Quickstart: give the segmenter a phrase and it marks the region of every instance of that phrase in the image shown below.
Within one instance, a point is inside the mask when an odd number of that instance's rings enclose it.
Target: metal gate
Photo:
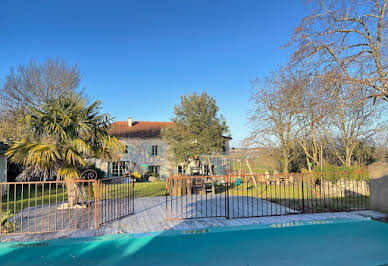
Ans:
[[[367,173],[309,173],[299,174],[266,174],[244,175],[212,176],[170,177],[166,179],[166,220],[178,220],[196,218],[222,217],[231,218],[242,218],[272,216],[306,213],[313,213],[360,210],[368,208],[369,200],[369,185]]]
[[[93,179],[85,180],[63,181],[42,181],[20,182],[10,182],[0,183],[0,235],[11,234],[25,234],[79,230],[96,228],[105,223],[130,215],[134,213],[134,184],[129,177],[119,177],[97,180]]]
[[[102,179],[97,181],[98,193],[98,224],[102,224],[116,220],[132,214],[134,213],[135,206],[134,205],[134,183],[132,179],[128,177],[115,177],[113,178],[108,178]]]

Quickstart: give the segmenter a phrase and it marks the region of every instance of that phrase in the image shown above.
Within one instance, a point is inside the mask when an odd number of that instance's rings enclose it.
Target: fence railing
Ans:
[[[97,182],[99,198],[98,210],[99,224],[102,224],[113,221],[126,216],[130,215],[134,213],[134,183],[132,179],[128,177],[115,177],[113,178],[108,178],[100,180]]]
[[[196,218],[225,217],[226,213],[225,205],[227,200],[225,192],[227,188],[227,177],[209,176],[195,176],[191,177],[182,177],[166,178],[166,217],[170,220],[174,220]]]
[[[57,181],[14,182],[0,183],[0,215],[1,219],[0,228],[0,234],[21,234],[51,232],[92,228],[98,227],[96,214],[97,206],[97,195],[95,192],[95,180],[78,180],[73,182]]]
[[[97,228],[100,225],[134,213],[134,184],[128,177],[118,177],[99,180],[49,181],[15,182],[0,183],[0,234],[19,234],[40,233],[87,229]]]
[[[305,173],[301,174],[265,174],[243,175],[213,176],[173,177],[166,179],[166,188],[169,195],[166,198],[166,216],[168,220],[214,217],[238,218],[283,215],[303,213],[312,213],[359,210],[367,208],[369,203],[369,184],[367,174],[363,173],[352,174],[346,173]]]

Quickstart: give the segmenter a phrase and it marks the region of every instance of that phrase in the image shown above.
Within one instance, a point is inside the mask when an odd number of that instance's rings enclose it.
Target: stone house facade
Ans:
[[[174,174],[179,174],[188,173],[182,166],[176,165],[172,165],[168,160],[167,150],[168,146],[163,140],[161,134],[162,129],[173,125],[172,122],[133,121],[132,118],[128,118],[128,121],[120,121],[113,123],[109,131],[111,135],[119,139],[124,146],[124,153],[120,160],[116,162],[111,162],[97,161],[96,166],[105,172],[106,177],[113,177],[124,176],[135,171],[141,174],[145,174],[157,176],[163,179]],[[229,154],[229,142],[230,138],[225,138],[224,154]]]
[[[127,121],[120,121],[113,123],[110,129],[110,134],[118,138],[124,146],[124,153],[120,160],[116,162],[107,162],[97,161],[95,165],[105,172],[106,176],[109,177],[123,176],[129,173],[136,171],[142,174],[154,175],[162,178],[163,179],[173,172],[173,166],[168,163],[167,156],[167,146],[162,139],[161,130],[166,127],[174,125],[170,122],[133,121],[130,117]]]

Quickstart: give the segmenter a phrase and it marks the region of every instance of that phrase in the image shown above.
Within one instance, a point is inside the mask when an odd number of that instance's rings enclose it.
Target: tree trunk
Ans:
[[[288,154],[285,152],[283,152],[282,165],[282,171],[285,175],[286,174],[288,173],[288,167],[289,163]]]
[[[73,181],[66,181],[65,184],[67,190],[68,198],[68,207],[72,207],[76,204],[77,200],[77,193],[78,189],[77,184]]]
[[[67,190],[68,198],[68,206],[71,208],[75,206],[81,198],[81,200],[85,200],[86,199],[86,195],[84,187],[83,189],[80,183],[72,181],[66,181],[65,184]]]
[[[306,155],[306,160],[308,168],[308,171],[311,172],[311,170],[310,161],[308,157]]]
[[[345,153],[345,165],[348,167],[352,166],[351,165],[351,160],[352,154],[351,150],[347,147],[346,146]]]

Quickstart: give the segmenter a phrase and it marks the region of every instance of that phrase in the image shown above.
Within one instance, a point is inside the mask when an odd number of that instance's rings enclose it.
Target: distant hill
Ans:
[[[258,156],[267,154],[268,156],[268,153],[273,153],[277,151],[277,148],[267,147],[258,147],[256,148],[233,148],[230,150],[230,154],[233,155],[239,155],[246,156],[244,155],[253,156]]]

